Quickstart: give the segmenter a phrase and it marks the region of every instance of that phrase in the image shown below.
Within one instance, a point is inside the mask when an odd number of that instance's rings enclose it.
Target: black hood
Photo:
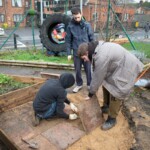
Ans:
[[[65,89],[70,87],[74,85],[75,81],[75,80],[74,76],[70,73],[63,73],[62,75],[61,73],[60,79],[59,79],[61,84]]]

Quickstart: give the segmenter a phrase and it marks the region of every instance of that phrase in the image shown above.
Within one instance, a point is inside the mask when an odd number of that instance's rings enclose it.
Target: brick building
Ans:
[[[20,21],[23,17],[25,13],[30,7],[30,1],[32,1],[32,7],[39,12],[39,14],[37,17],[36,21],[40,19],[40,3],[38,3],[42,0],[0,0],[0,26],[1,26],[5,23],[7,23],[9,27],[14,27],[15,23]],[[107,16],[107,10],[108,4],[106,0],[83,0],[83,14],[87,21],[91,22],[92,26],[95,31],[99,30],[100,28],[102,29],[106,26]],[[44,18],[48,15],[54,13],[59,13],[57,12],[65,13],[65,11],[69,10],[74,6],[79,6],[79,0],[68,0],[68,3],[66,3],[66,0],[43,0],[43,8]],[[132,22],[132,18],[133,18],[135,12],[135,8],[130,7],[126,7],[125,8],[123,4],[118,4],[113,1],[111,1],[111,3],[117,15],[122,21],[125,25],[130,26]],[[30,18],[28,15],[27,17],[20,25],[21,27],[30,25]],[[114,16],[111,12],[110,19],[110,25],[115,25],[116,21]]]
[[[20,21],[23,17],[27,8],[29,8],[29,3],[30,5],[29,1],[31,0],[0,0],[0,26],[1,26],[5,23],[9,24],[8,25],[8,27],[12,27],[16,24],[15,23]],[[21,26],[25,26],[26,24],[26,19],[19,25]],[[34,8],[34,1],[32,3]]]
[[[92,25],[95,31],[99,31],[97,30],[102,29],[105,27],[106,27],[107,17],[108,1],[104,0],[89,0],[86,6],[84,6],[83,13],[87,21],[91,22]],[[135,8],[130,6],[130,7],[125,5],[124,3],[116,3],[113,1],[111,1],[111,4],[113,9],[120,20],[121,20],[122,24],[126,27],[131,27],[132,22],[135,12],[136,9]],[[115,27],[119,24],[117,22],[115,16],[111,11],[109,20],[110,22],[110,26]]]

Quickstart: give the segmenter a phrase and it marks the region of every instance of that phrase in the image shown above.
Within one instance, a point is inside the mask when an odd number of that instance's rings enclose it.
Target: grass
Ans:
[[[73,61],[69,61],[68,63],[67,56],[61,56],[57,57],[53,56],[48,56],[47,57],[46,52],[43,52],[39,50],[12,50],[10,51],[4,52],[0,52],[0,59],[3,60],[14,60],[29,61],[44,62],[48,62],[64,64],[73,64]],[[150,44],[148,43],[139,42],[135,42],[133,43],[138,51],[142,52],[147,56],[145,57],[150,58]],[[130,43],[126,43],[122,45],[124,47],[129,50],[133,50],[133,49]]]
[[[137,42],[133,42],[134,45],[137,50],[137,51],[142,52],[146,55],[147,58],[150,58],[150,43]],[[133,49],[130,43],[126,43],[122,45],[124,47],[129,50],[133,50]]]
[[[15,50],[13,51],[1,52],[0,55],[0,59],[5,60],[16,60],[29,61],[44,62],[49,62],[58,63],[63,64],[61,63],[68,64],[72,64],[73,62],[74,61],[70,61],[68,62],[67,56],[57,56],[59,57],[51,56],[47,56],[45,52],[43,54],[42,51],[38,50]]]

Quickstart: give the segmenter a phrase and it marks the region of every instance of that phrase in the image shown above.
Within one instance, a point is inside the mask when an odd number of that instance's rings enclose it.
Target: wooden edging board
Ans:
[[[7,143],[7,145],[5,145],[8,149],[15,150],[20,150],[20,148],[7,136],[0,128],[0,140],[4,142],[2,143]]]
[[[7,94],[0,95],[0,113],[15,107],[25,103],[33,100],[35,95],[39,88],[43,83],[46,79],[42,78],[33,77],[17,76],[10,76],[13,78],[18,81],[25,83],[33,83],[33,85],[20,89],[6,93]]]

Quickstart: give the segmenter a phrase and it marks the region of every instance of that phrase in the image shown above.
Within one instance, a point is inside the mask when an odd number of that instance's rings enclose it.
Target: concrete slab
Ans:
[[[50,141],[50,143],[54,144],[58,149],[63,150],[67,148],[67,147],[71,145],[78,140],[83,136],[85,135],[85,132],[81,130],[76,127],[75,127],[68,123],[62,123],[60,124],[59,124],[43,133],[41,134],[45,137]]]
[[[29,140],[30,143],[34,142],[38,144],[39,147],[38,150],[60,150],[57,148],[44,137],[40,135],[38,135],[38,136]],[[21,145],[20,144],[20,149],[23,150],[31,150],[31,148],[29,148],[29,145],[25,143]]]
[[[98,100],[96,96],[93,96],[90,100],[86,100],[80,103],[79,107],[78,105],[79,111],[79,115],[82,122],[84,128],[87,133],[91,132],[93,130],[97,127],[101,125],[103,121],[102,114],[100,106],[98,102]]]
[[[21,136],[24,136],[30,134],[28,133],[33,133],[34,135],[33,129],[25,122],[20,119],[19,116],[12,111],[8,111],[6,112],[1,114],[0,117],[0,127],[8,136],[9,137],[17,144],[22,143],[21,138]]]

